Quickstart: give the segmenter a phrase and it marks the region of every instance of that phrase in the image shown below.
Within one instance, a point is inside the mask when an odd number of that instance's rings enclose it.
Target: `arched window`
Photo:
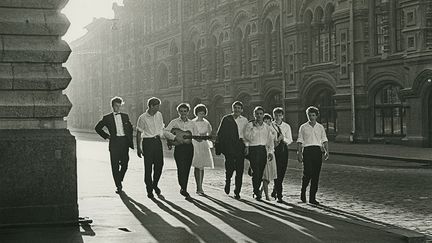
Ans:
[[[225,78],[224,73],[224,68],[225,60],[224,51],[222,47],[222,44],[224,40],[224,35],[222,31],[219,36],[218,47],[218,57],[219,55],[218,62],[218,75],[219,79],[223,80]]]
[[[307,10],[304,15],[303,18],[303,22],[305,26],[305,27],[302,33],[302,51],[304,56],[303,57],[303,65],[307,65],[311,64],[312,60],[312,50],[311,52],[312,44],[312,38],[311,40],[312,32],[312,25],[311,27],[313,15],[311,11],[312,10]]]
[[[210,56],[211,60],[210,73],[209,78],[213,80],[217,79],[217,75],[218,55],[217,44],[217,40],[215,36],[211,34],[209,42],[209,47],[211,54]]]
[[[400,88],[399,86],[388,84],[381,88],[376,94],[374,100],[375,127],[375,135],[404,135],[406,132],[406,112],[398,95]]]
[[[239,28],[237,28],[234,35],[234,39],[237,63],[239,64],[238,67],[236,74],[236,76],[241,76],[243,71],[243,63],[244,59],[242,55],[243,53],[243,48],[242,44],[243,34],[241,29]]]
[[[168,69],[166,65],[164,64],[160,64],[158,70],[157,75],[157,87],[162,88],[168,88]]]
[[[251,32],[251,30],[250,25],[247,25],[245,32],[244,42],[245,56],[245,71],[246,75],[250,75],[252,73],[251,69],[251,46],[249,40],[249,36]]]
[[[265,49],[265,63],[266,71],[271,71],[272,69],[272,58],[273,54],[272,41],[272,33],[273,27],[272,23],[268,18],[265,22],[265,27],[264,31],[265,31],[264,37]]]
[[[171,44],[170,53],[171,64],[170,62],[171,77],[170,84],[173,85],[177,85],[178,83],[178,75],[179,67],[178,69],[179,64],[178,57],[178,50],[177,46],[175,42],[174,42]]]
[[[332,91],[328,89],[325,89],[318,93],[318,94],[314,102],[314,105],[319,109],[320,113],[318,120],[324,127],[328,135],[329,134],[336,134],[337,130],[337,114],[335,108],[335,104]]]

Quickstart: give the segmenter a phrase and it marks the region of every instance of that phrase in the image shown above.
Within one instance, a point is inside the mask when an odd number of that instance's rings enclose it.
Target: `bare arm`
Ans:
[[[141,157],[142,153],[141,136],[141,133],[138,129],[136,135],[137,152],[138,157],[142,158]]]
[[[328,143],[326,140],[323,144],[324,150],[324,159],[327,160],[329,159],[329,156]]]
[[[303,162],[303,153],[302,155],[303,148],[303,144],[301,142],[297,142],[297,154],[298,162],[301,163]]]

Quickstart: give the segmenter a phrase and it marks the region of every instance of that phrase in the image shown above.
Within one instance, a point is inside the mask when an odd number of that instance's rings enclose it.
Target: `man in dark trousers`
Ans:
[[[298,156],[298,161],[303,164],[303,173],[301,191],[301,201],[306,203],[306,190],[310,182],[311,183],[309,197],[309,203],[317,205],[320,203],[316,199],[316,195],[318,188],[319,177],[322,164],[322,157],[326,160],[329,158],[328,147],[328,141],[324,127],[316,121],[319,115],[318,108],[311,106],[306,109],[306,113],[308,118],[308,121],[300,126],[297,140],[298,148],[297,154]]]
[[[95,128],[96,132],[104,139],[109,139],[109,147],[111,163],[112,172],[115,184],[117,188],[116,193],[122,193],[122,182],[128,167],[129,157],[129,148],[134,148],[133,141],[133,130],[128,115],[120,112],[120,108],[124,103],[121,97],[115,97],[111,99],[111,104],[113,112],[106,115],[98,122]],[[109,134],[103,130],[104,126],[108,129]]]
[[[232,105],[232,113],[223,117],[218,129],[216,147],[216,154],[224,154],[225,158],[226,182],[224,190],[228,195],[230,192],[230,188],[231,178],[235,170],[236,173],[234,194],[236,199],[240,199],[240,194],[242,183],[245,153],[248,153],[244,141],[244,130],[248,122],[247,118],[246,118],[241,115],[243,111],[243,104],[239,101],[235,101]]]
[[[177,167],[178,182],[180,186],[180,194],[186,198],[184,199],[191,199],[190,195],[187,191],[187,185],[193,157],[194,150],[192,143],[183,143],[175,146],[174,153],[174,157]],[[164,130],[164,136],[168,139],[175,141],[177,136],[170,132],[174,127],[183,131],[189,131],[193,134],[197,134],[197,128],[195,123],[187,117],[190,110],[190,105],[187,103],[180,103],[177,107],[179,117],[172,120]]]
[[[272,126],[276,132],[277,136],[277,141],[275,145],[275,156],[277,171],[277,177],[274,181],[274,186],[272,194],[271,193],[272,197],[277,198],[277,202],[281,203],[283,202],[282,198],[283,182],[287,168],[288,164],[288,145],[293,142],[291,128],[289,124],[283,121],[284,115],[284,111],[282,107],[277,107],[273,109],[273,114],[274,120]]]
[[[148,199],[154,198],[153,189],[157,195],[161,195],[161,191],[158,186],[158,183],[161,176],[163,165],[163,151],[161,139],[163,135],[164,124],[162,115],[159,111],[159,107],[161,103],[160,99],[153,97],[147,101],[148,108],[147,111],[138,118],[137,125],[137,133],[136,137],[137,147],[137,154],[140,158],[144,155],[144,164],[145,172],[144,179],[146,186]],[[153,173],[153,179],[152,176],[152,171]]]

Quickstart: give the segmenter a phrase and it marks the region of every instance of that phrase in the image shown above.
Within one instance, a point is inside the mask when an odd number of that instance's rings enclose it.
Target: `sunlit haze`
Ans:
[[[94,17],[98,18],[100,17],[111,18],[115,15],[112,9],[112,4],[115,2],[122,4],[123,0],[69,0],[68,4],[65,7],[62,11],[68,18],[71,23],[66,35],[62,38],[68,42],[78,39],[86,33],[85,26],[91,23]]]

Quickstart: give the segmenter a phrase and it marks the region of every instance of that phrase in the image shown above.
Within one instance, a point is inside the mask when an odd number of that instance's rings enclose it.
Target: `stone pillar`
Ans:
[[[66,69],[62,65],[68,58],[71,51],[67,43],[59,38],[64,35],[69,26],[68,20],[60,11],[66,4],[68,0],[7,0],[0,3],[0,87],[0,226],[10,225],[78,222],[76,150],[75,139],[67,129],[65,119],[72,107],[68,99],[62,92],[69,84],[71,77]]]

